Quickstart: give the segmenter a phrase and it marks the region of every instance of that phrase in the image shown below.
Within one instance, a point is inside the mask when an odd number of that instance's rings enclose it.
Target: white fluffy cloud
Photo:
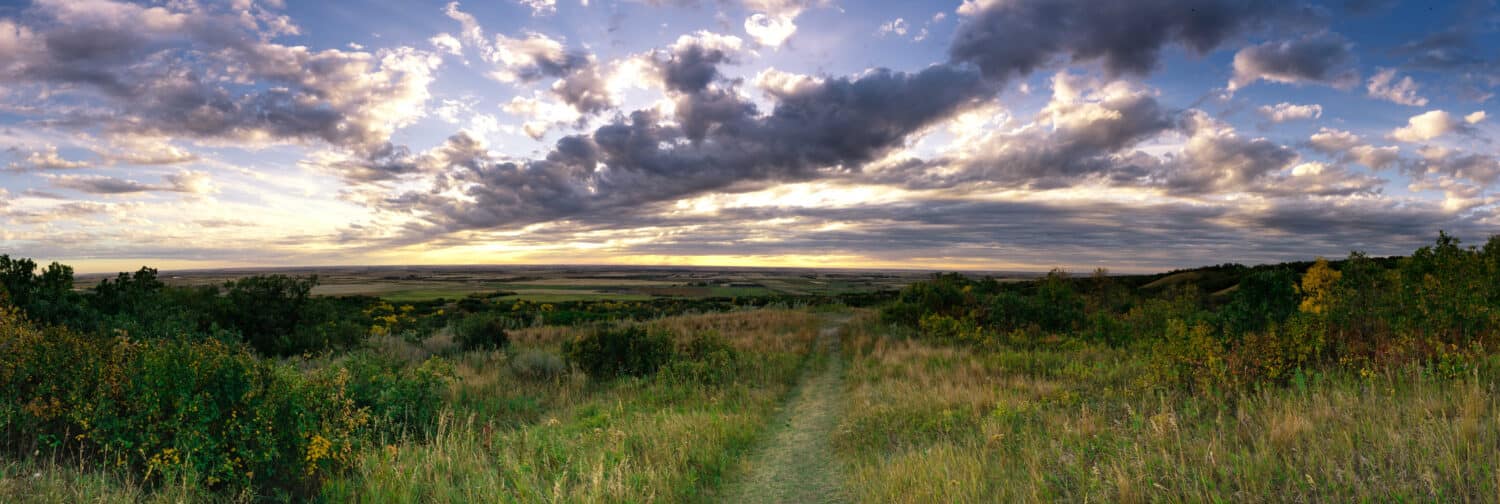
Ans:
[[[1320,118],[1323,112],[1322,106],[1317,104],[1306,105],[1294,104],[1284,102],[1274,105],[1261,106],[1257,111],[1269,121],[1275,123],[1297,120],[1307,120]]]
[[[1407,125],[1396,129],[1391,133],[1391,137],[1399,141],[1415,143],[1434,139],[1450,133],[1468,131],[1472,126],[1484,120],[1487,114],[1483,111],[1477,111],[1461,118],[1443,110],[1433,110],[1410,118]]]

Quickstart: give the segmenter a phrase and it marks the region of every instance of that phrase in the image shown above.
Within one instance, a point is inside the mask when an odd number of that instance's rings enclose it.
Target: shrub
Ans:
[[[1149,378],[1157,385],[1167,387],[1182,387],[1199,391],[1207,391],[1234,386],[1223,343],[1209,324],[1202,322],[1190,326],[1180,320],[1170,320],[1167,324],[1167,330],[1163,337],[1157,340],[1151,350]]]
[[[984,337],[980,329],[969,320],[957,320],[950,316],[933,313],[929,313],[920,320],[918,327],[922,338],[949,344],[960,343],[977,344],[983,341]]]
[[[454,324],[453,329],[455,342],[464,350],[487,349],[496,349],[503,348],[509,344],[508,336],[506,329],[508,323],[507,319],[491,313],[481,313],[468,316],[461,319]]]
[[[375,432],[396,435],[403,433],[425,435],[435,423],[443,403],[443,394],[453,373],[451,365],[441,358],[433,357],[415,366],[410,366],[402,359],[369,351],[354,352],[334,368],[348,371],[348,395],[358,407],[364,408],[369,412]]]
[[[39,331],[19,321],[13,312],[0,313],[0,432],[6,448],[15,453],[51,449],[93,457],[113,466],[130,469],[148,481],[193,477],[213,488],[250,488],[284,496],[301,495],[315,488],[323,478],[344,468],[353,454],[357,434],[368,418],[346,392],[350,374],[345,369],[303,374],[289,366],[261,360],[243,348],[218,341],[153,340],[89,337],[61,328]]]
[[[539,381],[555,379],[565,374],[568,370],[567,365],[560,356],[554,353],[538,349],[526,349],[516,355],[511,361],[510,366],[513,373],[523,379]]]
[[[647,376],[655,373],[674,357],[674,345],[670,334],[662,330],[648,330],[640,325],[621,328],[599,328],[575,340],[563,343],[564,358],[571,364],[577,366],[593,379],[608,380],[623,376]]]
[[[675,357],[664,372],[670,379],[682,382],[712,385],[722,385],[730,382],[738,375],[740,360],[739,352],[725,339],[716,332],[703,332],[694,336],[681,345]]]

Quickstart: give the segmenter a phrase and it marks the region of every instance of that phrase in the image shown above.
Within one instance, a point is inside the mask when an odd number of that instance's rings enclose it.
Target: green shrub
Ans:
[[[479,313],[462,318],[454,324],[453,329],[455,342],[464,350],[487,349],[496,349],[503,348],[509,344],[508,335],[506,331],[508,321],[503,317],[490,313]]]
[[[1150,353],[1150,368],[1149,377],[1155,385],[1171,388],[1180,387],[1198,391],[1210,391],[1238,385],[1230,371],[1223,342],[1208,323],[1200,322],[1191,326],[1180,320],[1169,320],[1165,334],[1153,344]]]
[[[681,345],[675,357],[663,373],[673,381],[711,385],[722,385],[731,382],[737,377],[740,363],[740,356],[737,350],[725,339],[716,332],[704,332],[694,336]]]
[[[922,338],[949,344],[956,343],[975,344],[982,343],[985,338],[980,328],[967,319],[959,320],[949,316],[934,313],[930,313],[922,317],[918,327]]]
[[[357,406],[365,409],[371,417],[371,425],[377,433],[393,435],[405,434],[424,435],[430,432],[443,405],[443,394],[452,376],[452,366],[442,358],[433,357],[415,366],[408,365],[405,360],[368,351],[360,351],[352,354],[334,367],[348,371],[348,394]]]
[[[80,454],[111,466],[127,469],[152,482],[190,477],[213,488],[250,488],[284,496],[303,495],[351,461],[357,434],[369,419],[346,391],[350,374],[343,369],[304,374],[289,366],[262,360],[241,347],[217,341],[156,340],[138,341],[84,336],[62,328],[40,331],[26,325],[12,312],[0,313],[0,437],[7,451],[29,453],[44,449]]]
[[[568,371],[568,365],[561,357],[554,353],[538,349],[526,349],[517,354],[511,361],[510,367],[514,375],[524,379],[538,381],[552,380],[562,376]]]
[[[648,330],[640,325],[621,328],[599,328],[573,341],[565,342],[563,348],[564,357],[571,364],[581,369],[589,376],[597,380],[608,380],[623,376],[646,376],[654,374],[674,357],[674,345],[670,334],[662,330]]]

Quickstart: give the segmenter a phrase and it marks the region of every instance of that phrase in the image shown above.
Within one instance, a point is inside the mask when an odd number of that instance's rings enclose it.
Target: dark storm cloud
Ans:
[[[1290,40],[1268,42],[1243,49],[1236,53],[1233,64],[1234,75],[1230,83],[1231,90],[1249,85],[1259,80],[1292,84],[1313,83],[1345,88],[1355,84],[1359,81],[1351,42],[1336,34],[1324,32]]]
[[[679,93],[676,122],[666,121],[654,111],[637,111],[624,120],[601,127],[591,134],[564,137],[545,158],[522,162],[476,162],[475,167],[452,174],[457,182],[467,183],[466,199],[452,198],[437,187],[427,192],[410,192],[386,202],[391,209],[420,210],[436,232],[518,226],[549,220],[610,212],[713,190],[730,190],[738,184],[812,179],[829,169],[855,170],[880,154],[900,145],[908,135],[987,96],[994,89],[975,73],[939,65],[914,74],[880,69],[852,78],[836,78],[786,94],[770,114],[760,115],[754,105],[721,87],[705,87],[692,94]]]
[[[988,78],[1004,81],[1029,74],[1062,58],[1077,62],[1099,60],[1110,73],[1145,73],[1156,67],[1161,51],[1170,44],[1179,44],[1200,53],[1215,49],[1230,38],[1261,25],[1273,17],[1291,15],[1297,12],[1292,2],[1269,0],[1158,0],[1123,1],[1067,0],[1014,0],[1010,1],[982,1],[965,5],[961,12],[968,17],[959,27],[949,53],[952,61],[976,63]]]
[[[686,40],[673,48],[666,57],[656,62],[663,81],[668,89],[684,93],[698,93],[720,77],[718,66],[732,61],[729,48],[704,43],[694,40]]]

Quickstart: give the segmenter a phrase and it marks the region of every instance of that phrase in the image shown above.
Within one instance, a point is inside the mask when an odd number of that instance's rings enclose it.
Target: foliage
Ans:
[[[1342,275],[1339,271],[1332,269],[1326,259],[1319,257],[1314,264],[1303,276],[1298,289],[1303,298],[1299,307],[1300,311],[1317,315],[1326,313],[1336,296],[1335,287],[1338,283]]]
[[[741,357],[738,351],[724,338],[716,332],[700,332],[689,338],[679,347],[673,359],[662,373],[671,379],[683,383],[692,383],[719,386],[733,381],[738,374]]]
[[[36,263],[30,259],[22,258],[13,259],[7,255],[0,255],[0,291],[4,292],[9,304],[19,309],[34,321],[45,324],[58,324],[77,319],[84,313],[79,295],[73,291],[73,268],[54,262],[38,273]]]
[[[289,367],[256,358],[247,351],[218,341],[137,340],[89,337],[63,328],[39,330],[28,327],[12,311],[0,316],[0,386],[0,432],[9,451],[27,453],[43,449],[90,454],[114,467],[129,469],[151,482],[192,477],[212,488],[250,488],[293,494],[309,491],[323,479],[346,466],[369,415],[347,394],[348,371],[333,370],[304,374]]]
[[[1288,268],[1267,268],[1253,271],[1242,280],[1232,295],[1230,301],[1220,312],[1226,332],[1230,335],[1237,336],[1248,332],[1263,330],[1270,325],[1279,323],[1296,311],[1300,302],[1297,291],[1295,274]]]
[[[1226,265],[1139,279],[1111,277],[1101,270],[1088,279],[1073,279],[1058,270],[1033,283],[1000,284],[988,279],[974,280],[955,274],[938,275],[903,290],[881,313],[884,322],[914,328],[919,338],[937,342],[993,348],[999,346],[1025,347],[1079,341],[1140,349],[1150,354],[1153,384],[1202,391],[1285,384],[1301,373],[1338,366],[1368,373],[1390,366],[1418,362],[1441,376],[1458,376],[1500,342],[1500,236],[1492,238],[1483,248],[1462,247],[1456,238],[1441,232],[1435,243],[1399,260],[1374,259],[1358,252],[1337,263],[1320,258],[1313,262],[1251,267]],[[1204,295],[1198,286],[1221,289]]]
[[[452,378],[451,365],[439,357],[431,357],[414,366],[408,364],[403,360],[369,351],[359,351],[351,354],[333,368],[347,372],[347,388],[349,399],[369,414],[372,426],[381,434],[397,434],[426,435],[431,431],[444,402],[443,395]]]
[[[457,321],[453,327],[455,341],[465,350],[503,348],[509,344],[508,335],[506,331],[508,320],[495,314],[489,313],[481,313],[467,316]]]
[[[671,335],[663,330],[638,326],[628,326],[619,328],[598,328],[574,340],[563,343],[563,353],[566,361],[584,371],[589,377],[598,380],[609,380],[623,376],[648,376],[654,374],[675,356],[674,344]]]

